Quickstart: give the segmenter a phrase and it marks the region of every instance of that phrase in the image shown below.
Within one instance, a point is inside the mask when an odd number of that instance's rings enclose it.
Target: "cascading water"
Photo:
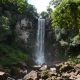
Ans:
[[[37,36],[36,49],[35,55],[36,59],[35,63],[36,61],[36,64],[40,65],[44,63],[45,63],[44,50],[44,44],[45,30],[45,19],[38,19],[38,25]]]

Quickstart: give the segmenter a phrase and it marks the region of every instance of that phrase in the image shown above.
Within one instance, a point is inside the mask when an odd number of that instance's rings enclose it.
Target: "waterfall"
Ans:
[[[37,36],[36,49],[35,55],[36,59],[35,63],[36,61],[36,64],[40,64],[38,65],[45,63],[44,50],[44,45],[45,31],[45,19],[38,19],[38,23]]]

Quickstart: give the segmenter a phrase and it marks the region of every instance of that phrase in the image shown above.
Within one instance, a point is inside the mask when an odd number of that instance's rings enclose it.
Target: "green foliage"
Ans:
[[[0,41],[5,39],[6,36],[10,34],[11,34],[10,27],[9,18],[4,16],[0,16]]]
[[[8,36],[12,36],[11,39],[13,42],[15,40],[16,34],[15,32],[16,26],[17,21],[19,21],[23,18],[25,17],[26,18],[32,21],[32,22],[36,21],[34,20],[37,19],[38,15],[36,10],[34,6],[27,3],[27,0],[0,0],[0,31],[1,35],[3,35],[5,34],[3,33],[8,34],[4,32],[8,31],[7,32],[9,33]],[[6,28],[6,31],[5,30]]]
[[[12,39],[10,40],[14,41],[16,35],[15,31],[15,27],[19,17],[19,15],[24,15],[25,12],[27,8],[28,2],[27,4],[27,0],[0,0],[0,34],[1,32],[0,37],[2,41],[5,37],[5,41],[7,38],[7,36],[13,36],[11,37]]]
[[[79,34],[80,24],[80,8],[79,10],[80,5],[80,1],[78,0],[62,0],[61,4],[57,6],[55,10],[53,11],[51,15],[52,19],[52,27],[56,29],[60,29],[61,30],[58,32],[62,33],[60,34],[62,39],[65,38],[66,38],[67,41],[72,42],[70,41],[71,39],[72,38]],[[66,33],[64,33],[60,32],[60,31],[62,31],[64,28],[65,32]]]
[[[21,61],[26,61],[27,59],[27,54],[23,51],[17,47],[15,45],[15,47],[10,45],[4,44],[0,44],[0,65],[7,66],[9,66],[15,63],[17,63]]]
[[[78,59],[78,55],[77,57],[72,57],[67,60],[70,61],[70,63],[75,64],[80,64],[80,54]]]
[[[53,27],[64,28],[70,28],[68,29],[72,28],[71,29],[74,27],[78,28],[79,26],[80,28],[80,21],[79,23],[80,19],[80,8],[79,10],[80,4],[79,6],[80,1],[78,0],[73,0],[75,1],[71,0],[73,1],[69,0],[63,0],[60,5],[57,6],[55,10],[52,14],[52,20],[53,18],[52,24],[53,22]]]
[[[69,44],[66,46],[65,44],[64,49],[62,52],[65,54],[67,54],[69,50],[71,47],[71,46],[75,46],[80,44],[80,31],[79,33],[80,27],[80,0],[62,0],[60,3],[55,9],[52,13],[51,15],[52,21],[52,26],[54,30],[55,28],[55,31],[56,35],[60,35],[58,37],[60,38],[56,41],[59,41],[60,45],[62,40],[63,41]],[[70,49],[71,52],[70,53],[74,55],[76,54],[71,50]],[[76,52],[76,53],[80,54],[77,52]],[[78,48],[77,46],[76,48]]]
[[[47,10],[48,14],[50,15],[52,11],[52,8],[48,7]]]
[[[37,19],[38,17],[37,11],[35,7],[33,5],[29,4],[28,4],[25,15],[30,19]]]
[[[42,11],[40,14],[41,17],[46,19],[50,19],[50,18],[52,11],[52,7],[51,9],[48,5],[47,10],[48,11]]]
[[[0,5],[3,5],[1,6],[7,10],[9,10],[13,12],[23,13],[24,12],[26,8],[28,3],[27,4],[27,0],[0,0]]]
[[[8,17],[2,16],[0,18],[0,31],[1,29],[4,30],[9,30],[10,28],[9,24],[9,20]]]
[[[28,52],[27,48],[26,51],[23,51],[23,48],[21,46],[23,45],[20,43],[18,41],[16,46],[15,43],[16,45],[16,41],[15,39],[17,38],[15,28],[16,30],[16,26],[17,22],[20,22],[22,18],[26,17],[24,18],[26,18],[33,23],[34,23],[38,16],[37,12],[34,6],[29,4],[28,4],[27,0],[0,0],[0,65],[7,66],[9,66],[15,63],[17,63],[21,61],[26,61],[24,60],[28,59],[26,52]],[[14,45],[14,46],[12,45],[13,43]],[[18,45],[19,47],[19,48],[17,47]],[[5,44],[2,44],[3,43]]]
[[[72,41],[72,45],[74,46],[80,44],[80,35],[76,35],[75,37],[71,39]]]
[[[45,18],[48,17],[48,13],[44,11],[43,12],[42,11],[40,15],[43,17],[41,18]]]
[[[62,0],[51,0],[49,4],[50,6],[54,5],[54,7],[56,7],[60,4]]]

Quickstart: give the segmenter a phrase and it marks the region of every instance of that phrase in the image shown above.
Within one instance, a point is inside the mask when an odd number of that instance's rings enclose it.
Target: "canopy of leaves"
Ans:
[[[55,11],[52,12],[52,25],[53,27],[64,28],[68,28],[66,29],[70,28],[69,29],[71,28],[72,30],[73,27],[80,28],[80,0],[63,0],[60,5],[57,6],[55,10]]]
[[[75,54],[74,51],[75,50],[79,48],[80,47],[75,47],[78,45],[80,45],[80,0],[62,0],[58,6],[57,5],[54,11],[53,11],[51,15],[52,21],[52,26],[54,30],[55,28],[56,40],[59,41],[60,44],[65,46],[65,50],[61,51],[64,53],[68,53],[69,50],[69,54],[72,53],[74,55]],[[73,49],[71,48],[72,46],[76,48]],[[76,51],[76,53],[80,53],[79,51]],[[58,35],[58,39],[57,37]]]
[[[46,18],[48,15],[48,13],[44,11],[43,12],[42,11],[40,15],[42,18]]]
[[[50,6],[54,5],[54,7],[57,7],[60,3],[62,0],[51,0],[49,4]]]
[[[25,9],[26,8],[28,3],[27,4],[27,0],[0,0],[0,5],[4,10],[6,10],[4,9],[9,10],[13,12],[23,13]]]
[[[36,9],[33,5],[29,4],[27,5],[29,6],[27,6],[25,14],[28,18],[33,19],[35,18],[36,20],[38,17],[37,10]]]
[[[24,19],[24,16],[28,18],[26,19],[29,19],[33,21],[34,23],[34,21],[38,16],[37,12],[34,6],[28,3],[27,0],[0,0],[0,34],[2,30],[5,31],[6,26],[8,30],[8,26],[9,28],[9,29],[13,37],[16,35],[15,32],[15,26],[18,20],[19,22],[23,17]],[[3,32],[2,32],[3,34],[5,33]]]
[[[0,57],[1,55],[0,60],[0,64],[2,65],[6,65],[6,66],[10,65],[14,63],[17,63],[21,61],[25,61],[27,58],[27,49],[24,53],[24,49],[22,48],[22,44],[20,42],[16,42],[17,35],[16,34],[16,30],[15,32],[17,22],[20,22],[22,18],[26,18],[27,19],[31,22],[32,22],[32,26],[34,22],[35,23],[36,23],[35,20],[37,19],[38,15],[36,10],[34,6],[28,3],[27,0],[0,0]],[[14,46],[11,45],[15,44],[17,44],[15,43],[19,44],[16,48],[16,45]]]

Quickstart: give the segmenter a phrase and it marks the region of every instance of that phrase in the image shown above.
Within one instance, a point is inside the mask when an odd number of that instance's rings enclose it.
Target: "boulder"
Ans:
[[[35,70],[39,70],[41,67],[41,65],[34,65],[33,68]]]
[[[76,70],[75,75],[78,76],[76,75],[80,74],[80,70]]]
[[[60,69],[61,72],[66,72],[74,70],[74,67],[66,64],[62,65],[62,67]]]
[[[80,71],[80,64],[77,64],[74,66],[75,70],[76,70]]]
[[[61,69],[59,68],[62,67],[63,63],[58,63],[60,64],[56,64],[55,66],[57,69],[57,70]]]
[[[80,78],[75,79],[78,80],[80,80]]]
[[[56,80],[63,80],[62,77],[57,77]]]
[[[77,78],[80,78],[80,74],[79,75],[78,73]]]
[[[35,71],[31,71],[31,72],[25,75],[23,79],[24,80],[37,80],[38,76],[37,78],[37,72]]]
[[[24,70],[20,68],[14,67],[12,67],[10,74],[16,78],[22,78],[27,74],[27,70]]]
[[[17,65],[21,65],[19,66],[22,67],[24,70],[24,68],[28,68],[28,66],[25,62],[21,62]]]
[[[45,70],[41,72],[41,78],[45,80],[49,77],[49,71],[47,70]]]
[[[7,79],[10,75],[7,73],[0,71],[0,80],[7,80]]]
[[[47,70],[48,66],[46,65],[42,65],[43,66],[39,69],[42,70],[40,71]]]
[[[66,72],[67,73],[63,73],[62,76],[64,78],[69,78],[70,76],[70,74]]]
[[[56,80],[56,76],[52,76],[51,79],[52,80]]]
[[[73,76],[70,76],[69,78],[70,80],[74,80]]]
[[[51,73],[52,72],[56,72],[56,68],[50,68]]]
[[[50,68],[49,72],[49,76],[57,76],[56,68]]]

